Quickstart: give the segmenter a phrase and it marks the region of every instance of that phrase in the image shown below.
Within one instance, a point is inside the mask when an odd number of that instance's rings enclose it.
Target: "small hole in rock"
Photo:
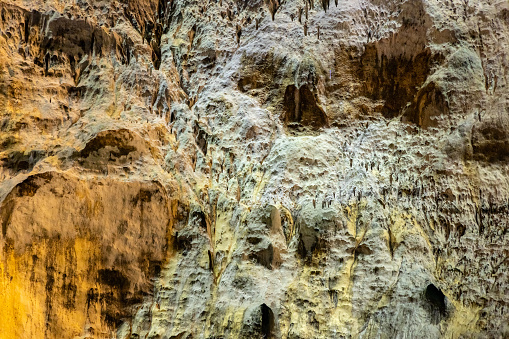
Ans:
[[[275,324],[273,311],[266,304],[262,304],[261,306],[262,320],[262,338],[273,338],[274,336],[274,330]]]
[[[436,324],[440,322],[441,318],[446,315],[446,298],[442,291],[432,284],[429,284],[426,289],[425,294],[425,299],[429,302],[431,307],[432,321]]]

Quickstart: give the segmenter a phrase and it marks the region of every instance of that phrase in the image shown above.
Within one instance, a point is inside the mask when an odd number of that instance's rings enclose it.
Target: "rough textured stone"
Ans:
[[[0,0],[0,338],[504,338],[509,336],[509,166],[509,92],[508,88],[509,4],[506,0],[334,0],[110,0]]]

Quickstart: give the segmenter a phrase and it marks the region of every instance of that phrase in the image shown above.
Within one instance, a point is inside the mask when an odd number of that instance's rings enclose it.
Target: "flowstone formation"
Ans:
[[[509,58],[509,3],[505,0],[108,0],[0,0],[0,338],[17,338],[509,338]]]

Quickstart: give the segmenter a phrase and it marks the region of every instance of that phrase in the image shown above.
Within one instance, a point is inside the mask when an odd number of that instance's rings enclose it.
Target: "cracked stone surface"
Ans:
[[[0,0],[0,338],[154,338],[509,338],[509,4],[508,0]]]

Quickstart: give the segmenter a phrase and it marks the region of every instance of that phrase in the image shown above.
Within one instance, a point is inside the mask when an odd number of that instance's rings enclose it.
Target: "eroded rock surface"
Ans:
[[[509,5],[508,1],[366,0],[134,0],[124,1],[0,0],[0,338],[504,338],[509,336],[509,166],[509,59]]]

